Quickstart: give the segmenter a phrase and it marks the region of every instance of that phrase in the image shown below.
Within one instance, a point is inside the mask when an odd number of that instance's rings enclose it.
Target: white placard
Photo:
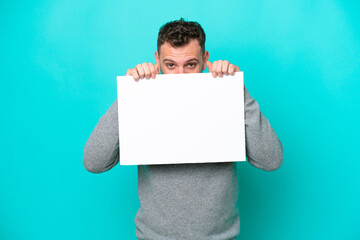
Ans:
[[[244,113],[243,72],[239,72],[232,76],[228,76],[213,78],[210,73],[180,74],[169,74],[157,75],[155,79],[135,81],[131,76],[117,76],[118,102],[119,137],[120,165],[142,165],[217,162],[226,162],[245,161],[245,136]]]

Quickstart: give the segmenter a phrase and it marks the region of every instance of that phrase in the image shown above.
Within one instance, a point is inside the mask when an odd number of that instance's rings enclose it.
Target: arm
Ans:
[[[248,159],[251,164],[256,167],[268,171],[275,170],[279,168],[283,160],[283,150],[281,142],[267,119],[263,115],[260,111],[258,103],[250,96],[244,85],[244,97],[245,119],[245,130],[246,150]],[[212,63],[208,60],[207,64],[211,73],[212,73],[213,77],[221,77],[224,75],[232,75],[236,72],[240,71],[239,67],[226,61],[219,60]]]
[[[83,163],[86,169],[91,172],[96,173],[100,173],[108,170],[115,166],[119,161],[119,148],[118,125],[117,100],[116,100],[104,115],[100,119],[98,123],[94,129],[86,143],[84,148],[83,159]]]
[[[119,162],[119,149],[118,120],[117,99],[108,110],[101,118],[85,144],[83,156],[83,164],[88,171],[95,173],[100,173],[109,170]],[[159,67],[157,64],[153,65],[152,63],[137,64],[135,68],[128,69],[126,75],[133,76],[135,81],[145,78],[147,79],[154,78],[159,74]]]
[[[282,163],[283,159],[283,150],[282,145],[277,135],[271,126],[269,122],[260,111],[259,106],[255,99],[250,96],[247,90],[244,85],[244,94],[245,122],[245,127],[246,149],[248,159],[249,163],[258,168],[268,171],[275,170],[279,168]]]

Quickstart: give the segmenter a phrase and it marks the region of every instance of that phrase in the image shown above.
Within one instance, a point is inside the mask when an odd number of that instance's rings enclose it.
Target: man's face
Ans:
[[[155,58],[158,65],[159,63],[160,69],[162,74],[168,74],[191,73],[200,73],[207,68],[206,67],[207,61],[209,57],[209,53],[206,51],[202,54],[200,46],[197,39],[191,39],[188,44],[183,46],[174,48],[167,41],[162,45],[160,49],[160,56],[156,50],[155,54]]]

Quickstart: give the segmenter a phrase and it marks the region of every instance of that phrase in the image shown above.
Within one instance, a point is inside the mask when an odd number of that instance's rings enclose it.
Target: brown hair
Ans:
[[[183,46],[189,43],[189,41],[193,39],[197,39],[201,48],[202,53],[205,54],[205,33],[203,29],[199,23],[191,21],[185,21],[182,17],[180,20],[172,21],[165,24],[160,28],[158,36],[157,45],[157,49],[160,55],[160,49],[163,44],[167,42],[174,47],[178,47]]]

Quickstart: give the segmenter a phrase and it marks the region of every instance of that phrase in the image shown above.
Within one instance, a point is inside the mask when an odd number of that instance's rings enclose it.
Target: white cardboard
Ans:
[[[182,74],[175,74],[157,75],[155,79],[135,81],[131,76],[117,76],[118,98],[119,139],[120,165],[140,165],[165,164],[245,161],[245,136],[244,111],[243,72],[239,72],[232,76],[228,76],[213,78],[210,73]]]

